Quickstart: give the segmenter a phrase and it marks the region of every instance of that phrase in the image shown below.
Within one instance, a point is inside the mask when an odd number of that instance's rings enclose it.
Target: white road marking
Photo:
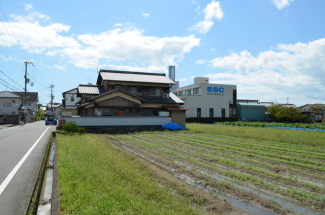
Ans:
[[[36,146],[41,139],[50,127],[48,127],[38,139],[28,151],[18,163],[5,179],[0,186],[0,196],[10,182],[16,173],[25,161],[29,155]]]
[[[0,131],[4,131],[7,130],[18,127],[20,126],[12,126],[14,127],[10,127],[5,129],[0,129]]]

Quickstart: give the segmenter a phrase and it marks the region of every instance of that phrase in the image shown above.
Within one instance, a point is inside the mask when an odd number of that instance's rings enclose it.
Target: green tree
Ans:
[[[272,106],[271,106],[268,111],[275,121],[280,122],[308,122],[309,120],[309,116],[304,114],[301,114],[300,110],[298,108],[290,107],[285,107],[281,105],[277,104]]]

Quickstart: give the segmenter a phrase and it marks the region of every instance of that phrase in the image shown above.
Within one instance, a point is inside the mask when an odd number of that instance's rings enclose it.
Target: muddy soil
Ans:
[[[173,145],[169,140],[175,140],[175,136],[157,133],[147,134],[127,135],[114,135],[108,136],[112,143],[128,152],[134,154],[159,175],[169,181],[176,181],[186,187],[187,192],[193,189],[198,193],[210,193],[203,205],[208,210],[214,213],[231,214],[238,214],[246,212],[254,214],[251,210],[255,211],[264,210],[262,214],[293,214],[305,211],[309,214],[321,214],[321,210],[325,210],[324,193],[324,187],[320,186],[315,190],[317,184],[323,185],[324,181],[322,177],[317,177],[314,181],[314,186],[306,186],[298,180],[292,181],[281,179],[276,179],[268,175],[223,164],[201,156],[200,153],[216,156],[229,159],[221,154],[227,153],[231,155],[233,161],[245,164],[252,165],[241,156],[222,150],[215,154],[212,148],[201,145],[202,149],[193,150],[193,146],[200,146],[193,141],[183,139],[177,140],[181,145]],[[241,181],[225,175],[221,175],[203,165],[194,162],[195,160],[227,170],[235,171],[239,173],[248,174],[273,185],[258,184],[248,180]],[[291,170],[285,165],[281,163],[275,163],[268,165],[263,164],[264,160],[259,160],[263,162],[254,162],[254,166],[270,171],[270,170],[280,174],[293,176],[309,182],[308,177],[305,170],[300,174]],[[283,207],[277,202],[266,196],[270,194],[276,198],[281,197],[284,201],[300,203],[304,208],[294,207],[292,211],[287,207]],[[243,203],[253,206],[247,210],[247,208],[237,209]],[[291,193],[284,190],[290,188],[298,189],[297,193]],[[306,192],[309,196],[305,196],[299,197],[300,191]],[[223,181],[217,180],[219,176],[226,180]],[[259,194],[259,190],[263,191],[266,195]],[[251,192],[250,188],[258,191],[256,192]],[[271,169],[272,165],[279,168]],[[248,188],[242,189],[241,185]],[[193,158],[193,163],[189,162]],[[307,208],[313,208],[313,211]],[[232,201],[232,205],[228,203]]]

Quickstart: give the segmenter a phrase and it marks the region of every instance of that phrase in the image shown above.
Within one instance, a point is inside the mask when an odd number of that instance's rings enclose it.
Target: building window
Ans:
[[[201,118],[201,108],[197,108],[197,118]]]
[[[236,108],[230,108],[229,110],[229,114],[230,116],[228,117],[235,118],[236,116]]]
[[[222,118],[225,118],[225,108],[222,108],[221,111]]]
[[[179,96],[183,96],[183,91],[179,91],[178,94]]]
[[[71,96],[71,100],[73,103],[74,99],[74,95]]]
[[[12,100],[12,103],[15,103],[15,100]]]
[[[5,107],[11,107],[11,103],[7,102],[4,102],[3,105]]]
[[[186,90],[185,93],[185,95],[191,95],[191,90]]]
[[[209,110],[209,117],[212,118],[214,117],[214,110],[215,109],[211,108]]]
[[[129,90],[130,93],[142,93],[142,88],[136,87],[130,87]]]
[[[27,103],[27,106],[31,106],[31,103]]]
[[[194,90],[193,88],[193,95],[195,95],[199,94],[199,88],[195,88]]]
[[[160,88],[151,88],[151,95],[154,96],[161,96],[162,94],[162,89]]]
[[[103,108],[102,111],[102,115],[105,116],[110,116],[111,114],[111,108]]]
[[[237,99],[237,91],[235,88],[233,91],[233,104],[236,105]]]

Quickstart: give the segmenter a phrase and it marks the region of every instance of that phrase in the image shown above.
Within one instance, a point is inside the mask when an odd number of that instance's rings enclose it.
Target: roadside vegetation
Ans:
[[[248,122],[240,121],[237,121],[233,122],[218,122],[214,124],[223,125],[241,126],[254,127],[284,127],[297,128],[301,128],[306,129],[304,128],[315,129],[325,129],[325,123],[316,124],[316,123],[307,124],[305,123],[286,123],[268,122]]]
[[[129,155],[117,148],[103,135],[58,135],[59,153],[59,179],[61,210],[61,214],[137,214],[203,214],[208,213],[202,210],[198,205],[206,200],[203,194],[195,195],[191,192],[187,192],[182,186],[172,186],[165,181],[155,176],[153,171],[148,168],[138,160],[133,155]],[[192,206],[196,203],[197,207]]]

